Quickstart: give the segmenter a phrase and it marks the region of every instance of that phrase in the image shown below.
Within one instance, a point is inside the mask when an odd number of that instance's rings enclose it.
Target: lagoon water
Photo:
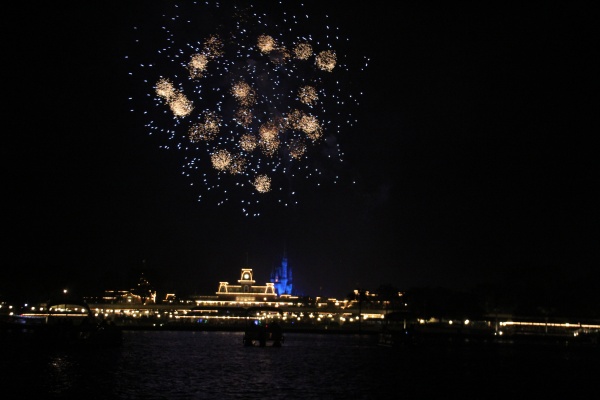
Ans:
[[[125,331],[123,345],[116,348],[42,349],[19,344],[3,343],[0,377],[4,399],[44,398],[113,399],[425,399],[448,397],[461,397],[478,399],[501,398],[539,398],[598,394],[597,381],[600,370],[600,351],[596,348],[576,348],[565,346],[537,346],[529,347],[473,345],[425,345],[393,348],[378,346],[375,337],[370,335],[288,333],[283,347],[243,347],[242,341],[243,332]]]

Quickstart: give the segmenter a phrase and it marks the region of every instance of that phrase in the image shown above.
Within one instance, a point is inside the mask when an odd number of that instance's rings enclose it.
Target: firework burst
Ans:
[[[299,4],[267,2],[256,5],[240,2],[233,4],[184,2],[169,4],[162,18],[162,39],[152,38],[157,47],[154,51],[146,50],[147,30],[156,30],[157,26],[136,27],[136,42],[142,49],[139,56],[148,61],[139,63],[131,75],[140,78],[146,96],[132,97],[133,111],[142,110],[147,119],[146,126],[151,134],[159,135],[165,139],[163,147],[179,149],[184,155],[183,170],[193,184],[200,182],[207,188],[198,195],[201,201],[215,193],[217,205],[228,201],[232,192],[246,215],[258,215],[259,205],[274,201],[285,206],[297,203],[294,191],[290,186],[296,177],[314,179],[319,185],[326,177],[335,183],[340,179],[333,172],[332,164],[343,162],[343,153],[336,138],[343,135],[342,127],[354,125],[350,109],[357,104],[356,98],[342,83],[350,71],[339,46],[344,47],[338,28],[332,28],[327,16],[313,17]]]

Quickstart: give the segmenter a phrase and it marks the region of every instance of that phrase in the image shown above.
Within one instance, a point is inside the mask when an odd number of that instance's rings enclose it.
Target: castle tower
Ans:
[[[291,295],[293,290],[292,277],[292,269],[288,265],[288,261],[285,252],[281,262],[281,265],[273,269],[270,280],[274,285],[276,291],[279,296],[286,294]]]

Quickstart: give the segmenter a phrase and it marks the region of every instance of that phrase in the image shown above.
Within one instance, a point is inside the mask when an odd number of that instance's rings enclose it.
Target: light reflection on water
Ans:
[[[431,346],[391,348],[377,346],[373,336],[318,334],[287,334],[285,344],[280,348],[243,347],[241,332],[179,332],[125,331],[122,347],[102,349],[38,349],[21,346],[8,346],[3,349],[1,368],[3,387],[17,388],[15,398],[19,399],[42,395],[46,398],[118,399],[340,399],[424,398],[463,394],[478,398],[523,397],[523,393],[540,395],[583,394],[594,388],[599,362],[597,349],[529,348],[470,346]]]

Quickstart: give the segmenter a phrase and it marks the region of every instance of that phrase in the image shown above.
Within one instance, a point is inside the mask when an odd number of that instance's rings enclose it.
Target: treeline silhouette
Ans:
[[[390,284],[381,285],[373,291],[362,289],[355,289],[347,295],[348,299],[361,301],[364,309],[375,306],[374,302],[387,301],[389,311],[402,311],[423,318],[442,318],[459,320],[480,318],[485,319],[495,315],[507,315],[546,318],[563,318],[600,319],[600,280],[591,274],[587,276],[560,281],[555,281],[543,279],[519,280],[513,282],[480,284],[469,289],[459,290],[442,287],[415,287],[402,291],[403,296],[398,296],[399,289]],[[376,294],[376,296],[368,296],[367,292]]]

